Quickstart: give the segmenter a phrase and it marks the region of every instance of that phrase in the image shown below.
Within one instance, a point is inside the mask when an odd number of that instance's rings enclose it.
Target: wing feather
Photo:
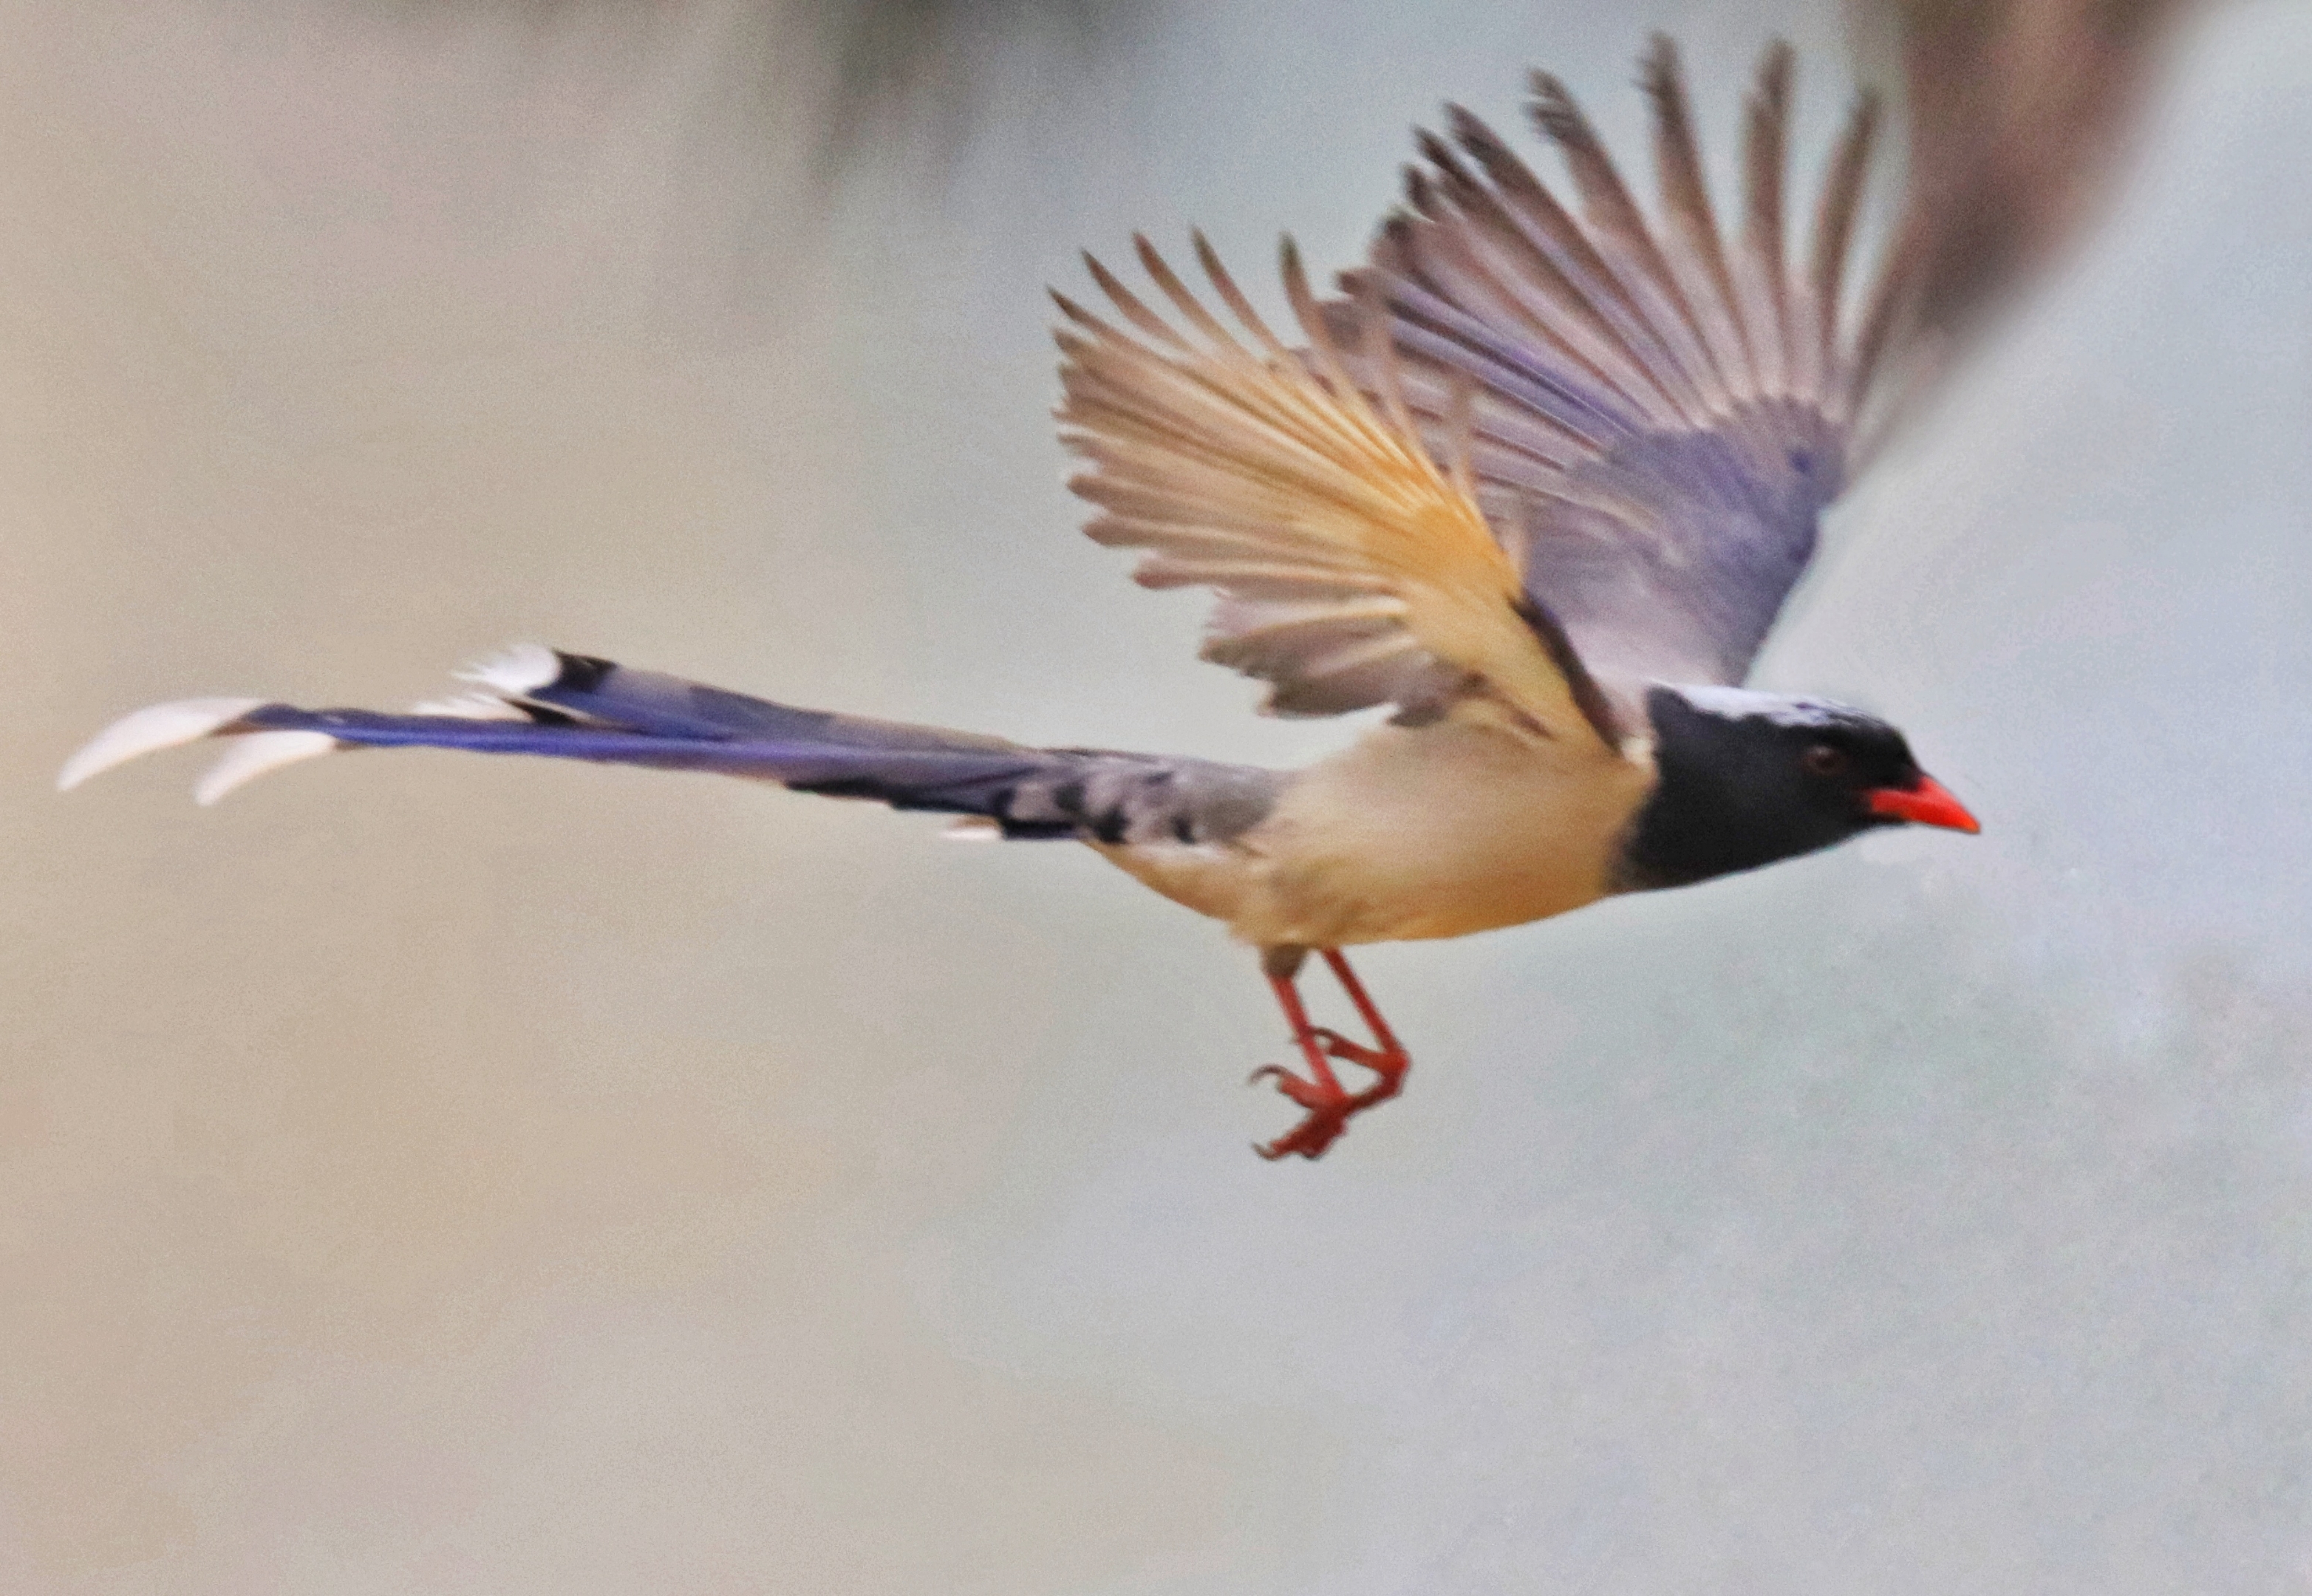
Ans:
[[[1817,212],[1808,277],[1813,322],[1811,346],[1813,381],[1806,394],[1844,409],[1847,399],[1838,351],[1842,290],[1852,240],[1880,119],[1877,97],[1867,92],[1858,97],[1835,150]]]
[[[1478,503],[1519,566],[1527,592],[1556,616],[1579,654],[1629,711],[1648,680],[1738,681],[1814,550],[1818,513],[1845,483],[1855,419],[1905,338],[1906,298],[1897,273],[1883,278],[1860,319],[1847,316],[1846,274],[1878,124],[1875,102],[1859,101],[1828,162],[1804,266],[1791,262],[1786,179],[1794,57],[1778,42],[1763,54],[1743,116],[1738,232],[1720,226],[1678,52],[1658,35],[1642,60],[1641,83],[1651,106],[1660,224],[1650,223],[1583,111],[1555,77],[1533,77],[1532,120],[1562,156],[1577,206],[1570,209],[1498,136],[1465,110],[1448,108],[1448,138],[1419,136],[1423,166],[1407,179],[1408,214],[1392,215],[1325,315],[1335,345],[1363,350],[1384,315],[1413,427],[1440,460],[1465,460]],[[1382,395],[1378,367],[1368,359],[1353,374]]]
[[[1790,392],[1793,386],[1784,205],[1784,175],[1787,160],[1788,127],[1794,56],[1787,42],[1774,41],[1762,61],[1755,90],[1746,101],[1743,153],[1744,191],[1743,293],[1763,382],[1766,391]]]
[[[1070,486],[1099,510],[1086,530],[1097,542],[1146,551],[1134,578],[1149,587],[1207,586],[1217,592],[1204,656],[1269,682],[1268,709],[1282,714],[1332,714],[1388,702],[1416,719],[1471,694],[1508,705],[1543,735],[1612,754],[1619,729],[1555,624],[1527,599],[1519,573],[1472,497],[1481,433],[1469,398],[1475,382],[1443,367],[1399,369],[1377,282],[1353,338],[1336,340],[1289,239],[1281,251],[1283,285],[1307,351],[1288,351],[1198,237],[1195,250],[1215,294],[1244,336],[1216,316],[1143,239],[1134,244],[1143,267],[1178,320],[1168,319],[1095,262],[1091,276],[1116,308],[1121,326],[1060,295],[1064,441],[1089,467]],[[1441,466],[1432,456],[1419,416],[1433,402]]]
[[[1667,35],[1656,33],[1644,57],[1642,80],[1654,110],[1656,165],[1669,244],[1666,257],[1688,303],[1695,308],[1704,342],[1737,399],[1757,397],[1756,364],[1724,252],[1693,127],[1692,114],[1676,47]]]
[[[1473,115],[1450,106],[1447,114],[1457,142],[1479,163],[1504,206],[1570,285],[1576,289],[1609,325],[1633,359],[1641,363],[1660,393],[1689,422],[1702,419],[1702,394],[1688,369],[1649,320],[1580,225],[1506,143]]]
[[[1457,165],[1441,186],[1447,198],[1476,225],[1467,229],[1406,218],[1397,227],[1395,270],[1407,276],[1426,276],[1437,284],[1432,300],[1450,317],[1454,302],[1463,301],[1519,328],[1562,357],[1545,376],[1549,388],[1564,396],[1553,418],[1575,434],[1595,438],[1600,427],[1626,433],[1657,416],[1666,399],[1652,375],[1624,346],[1612,325],[1582,296],[1479,183],[1459,172]],[[1417,210],[1434,213],[1438,198],[1423,181],[1407,185]],[[1464,338],[1482,337],[1483,320],[1463,316],[1459,330]],[[1450,150],[1432,143],[1434,153],[1450,162]]]
[[[1678,362],[1712,408],[1722,408],[1727,399],[1724,382],[1689,305],[1642,215],[1591,124],[1559,79],[1539,72],[1533,76],[1529,111],[1537,127],[1558,147],[1582,201],[1584,219],[1598,248],[1645,319],[1674,352]]]

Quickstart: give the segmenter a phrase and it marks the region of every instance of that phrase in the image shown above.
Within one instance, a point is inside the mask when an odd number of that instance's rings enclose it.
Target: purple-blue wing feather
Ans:
[[[1779,43],[1765,54],[1745,122],[1742,224],[1730,241],[1712,210],[1675,48],[1658,36],[1645,61],[1663,220],[1651,225],[1585,118],[1555,79],[1536,78],[1535,122],[1567,159],[1576,203],[1563,204],[1497,135],[1464,110],[1450,110],[1448,139],[1422,135],[1425,167],[1408,172],[1406,208],[1386,223],[1363,268],[1345,275],[1327,320],[1343,350],[1365,350],[1365,322],[1385,313],[1397,379],[1434,455],[1466,461],[1487,518],[1519,562],[1527,591],[1557,617],[1590,673],[1623,695],[1648,680],[1738,682],[1815,550],[1818,514],[1844,488],[1858,421],[1886,367],[1868,361],[1873,332],[1851,330],[1839,295],[1877,118],[1870,99],[1860,101],[1826,176],[1811,257],[1799,271],[1785,259],[1783,187],[1791,54]],[[1376,389],[1385,375],[1365,360],[1358,378]]]

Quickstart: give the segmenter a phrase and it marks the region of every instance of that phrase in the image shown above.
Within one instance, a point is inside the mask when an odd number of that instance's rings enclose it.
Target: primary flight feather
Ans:
[[[196,791],[205,803],[267,770],[346,747],[421,745],[720,772],[955,816],[1008,838],[1074,838],[1260,950],[1306,1072],[1263,1070],[1306,1114],[1263,1153],[1319,1156],[1355,1115],[1398,1091],[1408,1059],[1340,951],[1361,943],[1455,936],[1560,914],[1611,894],[1679,885],[1792,856],[1886,824],[1975,827],[1886,723],[1844,706],[1738,687],[1815,548],[1817,524],[1929,340],[1913,286],[1934,232],[1914,206],[1898,245],[1852,306],[1849,262],[1879,115],[1864,97],[1830,153],[1804,241],[1794,251],[1786,186],[1792,57],[1780,44],[1765,53],[1744,118],[1740,219],[1729,232],[1712,206],[1676,50],[1659,38],[1643,60],[1661,221],[1651,224],[1563,84],[1536,76],[1531,116],[1571,175],[1570,206],[1476,117],[1451,108],[1363,263],[1319,300],[1288,242],[1282,260],[1290,334],[1268,327],[1200,236],[1200,290],[1139,240],[1143,293],[1090,260],[1103,311],[1059,295],[1063,440],[1087,467],[1071,486],[1095,508],[1090,537],[1142,552],[1141,583],[1213,591],[1204,656],[1265,681],[1270,713],[1325,715],[1386,705],[1393,714],[1331,759],[1292,773],[1140,753],[1049,748],[793,708],[582,655],[526,645],[468,673],[475,691],[399,715],[219,697],[155,706],[116,723],[65,766],[62,787],[141,753],[209,736],[240,740]],[[1320,953],[1372,1034],[1360,1042],[1309,1023],[1294,982],[1308,952]],[[1363,1066],[1372,1083],[1349,1091],[1333,1062]]]

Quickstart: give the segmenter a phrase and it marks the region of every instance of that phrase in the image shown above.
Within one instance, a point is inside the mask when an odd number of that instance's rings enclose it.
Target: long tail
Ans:
[[[256,698],[201,698],[156,705],[119,719],[72,757],[58,774],[60,791],[137,756],[210,737],[237,740],[195,786],[196,802],[207,805],[262,774],[342,749],[420,746],[714,772],[778,783],[793,790],[882,802],[895,808],[983,818],[1005,838],[1077,837],[1106,843],[1200,843],[1234,837],[1266,813],[1280,777],[1262,769],[1108,750],[1029,749],[1003,740],[795,708],[595,658],[525,645],[460,674],[474,690],[398,715],[355,709],[308,709]]]

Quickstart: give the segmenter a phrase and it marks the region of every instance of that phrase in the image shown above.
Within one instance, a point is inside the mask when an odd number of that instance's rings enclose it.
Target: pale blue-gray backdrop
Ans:
[[[966,87],[866,118],[847,154],[822,149],[837,78],[809,27],[751,5],[548,7],[16,0],[0,31],[0,641],[14,714],[0,753],[0,1584],[26,1592],[2299,1592],[2312,1584],[2312,10],[2250,0],[2191,34],[2108,221],[1847,505],[1760,673],[1883,710],[1985,820],[1984,836],[1896,835],[1761,874],[1459,943],[1373,951],[1364,970],[1418,1057],[1409,1093],[1313,1168],[1254,1159],[1285,1108],[1240,1083],[1283,1041],[1248,955],[1075,848],[952,846],[932,822],[693,777],[416,754],[326,760],[197,811],[183,755],[56,798],[54,767],[105,718],[154,697],[232,692],[393,705],[503,641],[531,637],[825,706],[1065,741],[1290,763],[1344,732],[1252,719],[1248,686],[1191,660],[1199,601],[1136,592],[1061,488],[1044,284],[1081,285],[1073,250],[1204,226],[1251,278],[1287,228],[1320,265],[1347,264],[1391,196],[1408,125],[1452,96],[1511,124],[1524,66],[1552,66],[1623,141],[1640,127],[1630,62],[1653,24],[1681,33],[1718,152],[1758,42],[1795,39],[1810,160],[1847,93],[1839,18],[1819,4],[1156,4],[1092,35],[999,30],[937,68]]]

